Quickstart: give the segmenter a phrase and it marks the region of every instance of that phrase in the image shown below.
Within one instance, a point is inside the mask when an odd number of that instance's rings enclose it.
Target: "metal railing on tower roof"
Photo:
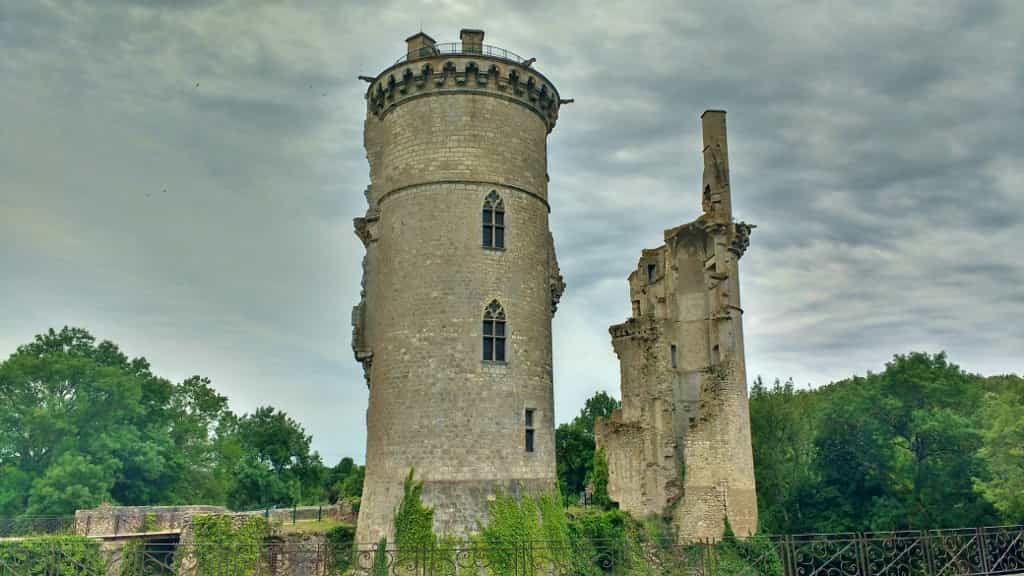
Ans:
[[[459,42],[453,42],[425,46],[409,52],[397,60],[395,64],[400,64],[408,61],[437,56],[450,55],[477,55],[506,60],[521,65],[526,59],[506,49],[490,45]]]

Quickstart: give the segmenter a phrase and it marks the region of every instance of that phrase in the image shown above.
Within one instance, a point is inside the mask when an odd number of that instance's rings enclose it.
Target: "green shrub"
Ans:
[[[489,504],[489,518],[486,526],[481,526],[475,543],[491,573],[498,575],[522,573],[524,565],[532,564],[534,571],[541,573],[556,571],[569,565],[573,558],[568,519],[561,504],[561,498],[556,492],[533,497],[527,494],[519,497],[499,493]]]
[[[772,542],[762,534],[758,534],[746,539],[738,539],[733,531],[727,517],[725,518],[722,540],[714,545],[714,561],[710,572],[710,576],[783,576],[784,572],[780,558]]]
[[[609,471],[604,448],[600,448],[595,451],[593,458],[592,470],[590,482],[593,487],[592,500],[593,504],[603,509],[610,509],[612,505],[608,492]]]
[[[355,526],[345,524],[341,524],[327,531],[325,534],[328,550],[334,561],[335,571],[340,574],[346,571],[350,566],[352,562],[354,554]]]
[[[389,576],[389,570],[387,554],[387,538],[382,536],[374,552],[374,557],[370,573],[370,576]]]
[[[0,541],[0,567],[5,575],[9,569],[12,574],[106,574],[106,567],[99,550],[99,543],[89,538],[77,536],[45,536],[13,541]]]
[[[432,553],[437,548],[437,539],[433,531],[433,509],[425,506],[422,501],[423,482],[414,480],[414,470],[410,469],[403,486],[403,497],[395,512],[394,517],[395,546],[398,550],[397,561],[403,563],[415,562],[420,558]]]

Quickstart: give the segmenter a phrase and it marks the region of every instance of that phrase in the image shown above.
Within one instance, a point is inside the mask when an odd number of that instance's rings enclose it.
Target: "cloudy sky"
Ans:
[[[549,143],[552,226],[568,288],[555,321],[556,419],[569,420],[596,389],[618,393],[618,371],[606,328],[629,315],[626,278],[642,248],[660,245],[663,231],[698,215],[700,166],[699,115],[706,108],[727,108],[736,217],[759,225],[741,265],[749,374],[816,385],[881,367],[895,352],[944,350],[965,369],[988,374],[1024,371],[1024,2],[648,2],[293,2],[61,2],[0,0],[0,358],[50,326],[78,325],[150,359],[157,373],[177,380],[196,373],[208,376],[239,412],[269,403],[300,419],[327,461],[364,454],[367,390],[350,350],[350,309],[358,300],[361,248],[350,221],[364,212],[368,170],[362,145],[364,75],[374,75],[404,53],[404,39],[421,28],[441,42],[457,40],[461,27],[484,28],[487,42],[537,59],[537,65],[574,104],[564,107]]]

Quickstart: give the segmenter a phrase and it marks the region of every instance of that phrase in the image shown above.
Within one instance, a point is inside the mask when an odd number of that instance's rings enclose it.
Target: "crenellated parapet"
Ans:
[[[412,99],[451,92],[475,94],[498,97],[522,105],[535,113],[544,121],[549,133],[555,127],[560,103],[559,94],[550,81],[537,71],[525,65],[505,59],[470,53],[471,54],[422,58],[408,62],[401,62],[384,71],[372,81],[366,95],[369,113],[381,119],[397,106]]]

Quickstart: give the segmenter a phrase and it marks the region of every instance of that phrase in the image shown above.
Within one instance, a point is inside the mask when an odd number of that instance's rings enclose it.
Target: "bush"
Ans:
[[[422,481],[418,482],[414,480],[414,472],[411,468],[403,486],[403,498],[396,510],[394,516],[395,546],[398,551],[398,561],[403,563],[413,561],[420,555],[433,552],[437,546],[437,539],[433,532],[433,509],[423,505],[421,498],[423,487]]]
[[[199,515],[192,518],[194,538],[193,552],[198,574],[214,576],[248,576],[255,571],[259,563],[263,543],[269,533],[269,525],[262,516],[248,516],[236,527],[234,518],[227,515]],[[176,561],[180,563],[183,556],[179,554]]]
[[[341,524],[327,531],[325,535],[329,552],[334,561],[334,568],[337,573],[342,573],[346,571],[352,563],[354,552],[355,526],[345,524]]]
[[[73,536],[54,536],[48,537],[29,538],[16,541],[0,541],[0,566],[17,574],[106,574],[106,566],[100,554],[98,542],[85,537]]]
[[[528,494],[518,497],[499,493],[489,505],[489,519],[486,526],[481,526],[475,543],[481,548],[487,565],[494,574],[499,575],[522,573],[524,561],[532,563],[534,572],[548,573],[552,567],[565,565],[572,561],[571,546],[568,523],[559,494],[553,493],[533,497]]]
[[[772,542],[762,534],[758,534],[742,541],[736,537],[727,518],[725,518],[722,540],[713,546],[715,559],[710,572],[712,576],[736,576],[741,575],[748,576],[783,576],[784,572],[780,558]]]

